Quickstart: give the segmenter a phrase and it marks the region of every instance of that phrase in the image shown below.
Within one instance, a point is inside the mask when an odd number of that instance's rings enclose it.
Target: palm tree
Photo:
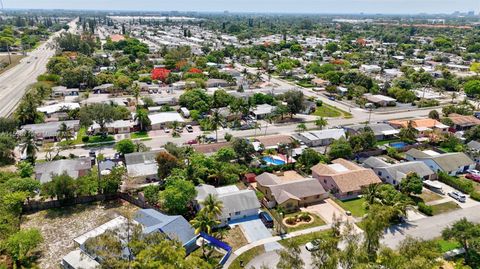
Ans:
[[[25,131],[21,139],[21,141],[23,144],[21,148],[21,151],[26,153],[28,161],[34,164],[36,157],[36,152],[38,151],[38,147],[36,144],[36,139],[35,135],[36,134],[31,131],[27,130],[28,131]]]
[[[320,117],[315,120],[315,125],[319,127],[321,131],[322,129],[324,129],[322,128],[328,125],[328,124],[327,120],[322,117]]]
[[[368,204],[374,204],[378,198],[379,190],[379,184],[370,184],[364,191],[364,195],[365,199]]]
[[[218,109],[215,109],[212,114],[211,116],[211,120],[212,126],[215,131],[216,137],[216,142],[218,142],[218,129],[220,124],[222,123],[223,119],[222,115],[220,114]]]
[[[139,102],[140,91],[140,87],[138,83],[136,82],[135,82],[132,87],[132,92],[134,97],[136,101],[136,106],[138,106]]]
[[[211,235],[213,227],[214,228],[221,223],[215,219],[213,215],[201,211],[195,218],[190,221],[190,222],[192,226],[195,230],[195,234],[200,234],[198,233],[202,232],[206,233]],[[204,241],[202,244],[202,253],[204,257],[206,257],[205,248],[208,244]]]
[[[257,129],[260,130],[261,130],[261,126],[258,122],[254,122],[253,126],[254,130],[254,137],[256,137],[257,133]]]
[[[302,131],[302,132],[307,130],[307,125],[306,127],[305,123],[301,123],[297,125],[297,129],[298,131]]]
[[[177,129],[180,125],[181,124],[177,121],[173,121],[171,124],[172,132],[172,136],[175,137],[180,136],[177,130]]]
[[[63,122],[60,126],[57,132],[59,138],[62,139],[66,139],[64,140],[68,141],[73,137],[72,130],[71,128],[67,126],[65,122]]]
[[[221,215],[223,207],[223,202],[218,199],[215,195],[209,194],[200,204],[204,207],[200,210],[208,214],[212,214],[213,216],[218,217]]]
[[[140,124],[140,130],[145,131],[150,124],[151,124],[150,120],[148,116],[148,111],[144,109],[137,109],[134,119],[136,121]]]
[[[267,135],[267,131],[268,125],[273,123],[275,121],[276,117],[277,116],[272,113],[271,113],[267,115],[264,119],[267,123],[265,127],[265,136]]]

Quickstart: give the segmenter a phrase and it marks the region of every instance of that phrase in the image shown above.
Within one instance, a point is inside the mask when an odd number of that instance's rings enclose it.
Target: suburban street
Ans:
[[[18,103],[26,92],[29,86],[37,81],[38,76],[46,72],[46,66],[49,60],[55,53],[55,49],[53,45],[53,39],[55,38],[65,31],[63,29],[51,35],[49,39],[33,51],[28,53],[26,57],[21,60],[19,64],[0,75],[0,117],[9,116],[14,110]],[[75,30],[77,18],[69,23],[70,28],[70,32]]]

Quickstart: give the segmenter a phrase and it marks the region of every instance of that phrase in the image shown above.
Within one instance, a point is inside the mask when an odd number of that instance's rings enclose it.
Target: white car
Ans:
[[[166,128],[164,130],[165,133],[170,133],[170,129]]]
[[[447,194],[456,200],[463,203],[466,202],[466,195],[462,193],[457,191],[454,191]]]

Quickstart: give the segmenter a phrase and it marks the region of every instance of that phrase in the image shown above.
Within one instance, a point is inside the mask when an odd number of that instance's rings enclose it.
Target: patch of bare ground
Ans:
[[[79,205],[48,210],[22,216],[21,229],[34,228],[39,229],[44,239],[40,248],[41,254],[38,263],[39,268],[48,269],[59,268],[59,263],[64,256],[76,248],[73,239],[103,224],[120,215],[130,217],[139,208],[122,200],[113,200],[115,201],[93,203],[91,204]]]

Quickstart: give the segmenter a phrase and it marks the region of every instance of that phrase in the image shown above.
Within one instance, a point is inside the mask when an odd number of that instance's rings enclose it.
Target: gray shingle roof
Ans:
[[[401,163],[390,164],[385,162],[378,158],[374,157],[370,157],[363,163],[372,168],[383,168],[398,181],[404,178],[409,173],[413,172],[422,177],[428,176],[434,174],[434,173],[424,162],[418,161],[405,162]]]
[[[183,216],[178,215],[172,216],[166,215],[153,209],[141,209],[136,212],[135,216],[135,220],[144,226],[144,233],[148,234],[157,231],[164,233],[171,239],[175,239],[180,241],[184,245],[194,238],[195,238],[195,233],[193,228]]]
[[[472,140],[472,142],[471,140],[468,144],[467,142],[468,149],[469,148],[473,150],[480,150],[480,142]]]
[[[474,164],[474,161],[469,158],[466,154],[459,152],[455,152],[457,153],[450,153],[442,154],[437,156],[433,156],[432,159],[437,163],[439,167],[441,167],[443,171],[453,171],[458,169],[461,167],[468,166]]]
[[[347,125],[346,129],[350,129],[355,131],[359,131],[366,127],[366,126],[370,128],[376,136],[377,135],[382,135],[384,131],[390,131],[397,130],[388,124],[384,123],[377,123],[375,124],[369,124],[367,125],[363,124],[359,124],[348,126]]]
[[[79,171],[83,170],[87,170],[91,169],[91,161],[89,157],[74,159],[67,159],[48,162],[44,163],[40,163],[35,166],[35,171],[36,177],[41,183],[45,183],[51,181],[53,175],[58,175],[64,173],[62,172],[67,172],[67,174],[75,179],[79,177]]]

